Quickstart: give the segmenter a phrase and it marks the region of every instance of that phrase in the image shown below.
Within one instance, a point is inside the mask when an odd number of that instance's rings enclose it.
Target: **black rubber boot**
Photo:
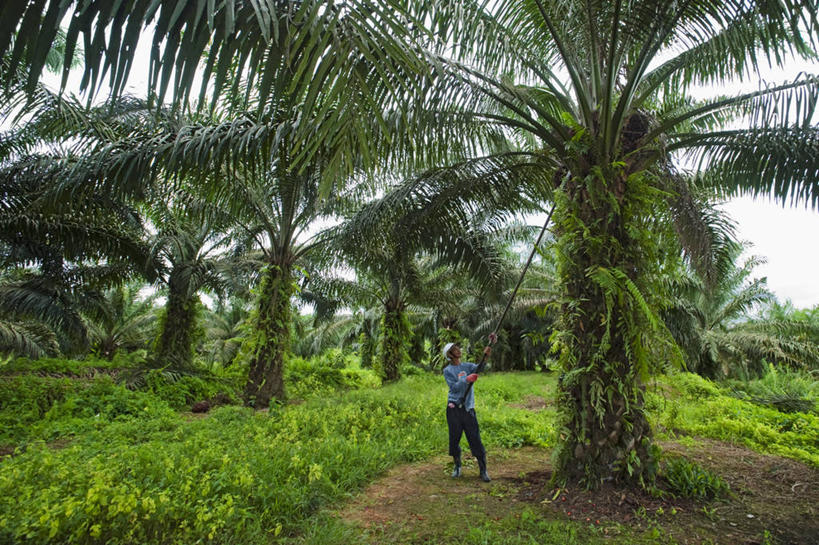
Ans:
[[[454,462],[454,466],[453,471],[451,475],[453,478],[457,478],[461,476],[461,460],[460,456],[456,456],[458,457],[453,457]]]
[[[483,482],[490,482],[491,480],[487,472],[486,460],[484,456],[483,458],[478,459],[479,470],[480,472],[480,477]]]

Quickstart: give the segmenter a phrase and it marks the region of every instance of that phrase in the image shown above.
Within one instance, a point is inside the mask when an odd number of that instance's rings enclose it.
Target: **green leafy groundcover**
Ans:
[[[672,435],[682,434],[716,439],[743,444],[759,452],[783,456],[801,461],[819,468],[819,416],[811,413],[785,413],[732,397],[730,389],[719,386],[694,374],[681,373],[663,378],[659,390],[667,393],[649,393],[647,402],[651,408],[654,426],[659,424]]]
[[[102,429],[112,422],[134,419],[175,418],[177,410],[189,407],[191,403],[210,398],[219,393],[231,389],[224,380],[206,380],[192,376],[183,376],[169,381],[160,370],[151,370],[141,374],[143,385],[143,391],[132,391],[105,374],[80,379],[64,378],[59,376],[24,374],[0,375],[0,448],[23,444],[38,439],[48,441],[79,435],[88,431]]]
[[[187,421],[160,411],[152,416],[126,415],[101,429],[91,429],[60,449],[37,442],[0,463],[0,542],[35,543],[269,543],[274,536],[296,533],[309,516],[328,501],[338,500],[397,462],[421,459],[446,448],[446,430],[442,418],[445,395],[443,380],[437,376],[420,376],[383,389],[354,391],[331,398],[323,397],[261,413],[235,407],[218,408],[206,419]],[[485,441],[491,445],[549,444],[553,435],[550,419],[506,404],[533,391],[532,381],[523,376],[485,378],[486,391],[480,393]]]
[[[233,407],[219,407],[202,419],[181,415],[157,395],[173,394],[167,387],[140,392],[128,390],[105,377],[88,384],[31,382],[30,395],[50,394],[55,401],[39,405],[19,392],[15,401],[33,410],[15,454],[0,459],[0,543],[176,543],[261,544],[309,530],[311,517],[323,505],[343,499],[392,465],[445,452],[447,440],[444,419],[445,384],[440,375],[420,375],[377,389],[366,383],[362,389],[336,393],[324,390],[302,403],[281,406],[268,413]],[[647,394],[648,410],[660,435],[697,435],[747,444],[758,451],[785,455],[819,467],[819,422],[814,414],[783,413],[731,397],[730,392],[692,374],[660,378]],[[556,435],[553,410],[533,411],[522,407],[538,405],[532,397],[553,399],[555,378],[537,372],[482,376],[477,393],[478,412],[484,440],[490,447],[532,445],[553,447]],[[14,404],[3,398],[0,419],[16,414]],[[13,376],[15,387],[40,377]],[[11,397],[14,386],[0,393]]]

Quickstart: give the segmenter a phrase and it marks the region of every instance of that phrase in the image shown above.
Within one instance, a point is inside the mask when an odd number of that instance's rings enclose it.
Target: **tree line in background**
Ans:
[[[0,338],[6,354],[112,357],[117,351],[146,350],[148,367],[190,370],[206,365],[246,367],[245,402],[260,408],[285,397],[283,371],[287,354],[317,352],[328,346],[349,345],[386,380],[396,380],[409,365],[440,369],[439,346],[454,339],[466,339],[476,352],[510,294],[535,231],[524,223],[555,205],[554,224],[502,330],[493,358],[495,369],[560,369],[561,442],[555,454],[559,476],[592,486],[608,478],[643,484],[656,471],[650,429],[644,414],[641,385],[652,372],[683,366],[709,377],[757,375],[770,363],[815,370],[819,356],[818,314],[779,305],[761,280],[752,280],[753,259],[742,263],[731,223],[714,206],[719,198],[743,192],[817,206],[818,138],[812,123],[819,85],[811,74],[737,95],[695,99],[688,90],[758,73],[761,65],[814,57],[819,9],[814,2],[677,1],[659,2],[366,2],[191,2],[183,6],[55,2],[9,1],[0,15],[15,24],[0,28],[5,131],[0,138],[2,286],[0,290]],[[74,58],[83,59],[83,88],[91,96],[107,73],[111,98],[92,106],[48,90],[38,81],[45,65],[62,71],[65,84]],[[154,41],[148,97],[122,96],[139,35],[151,27]],[[309,316],[295,310],[299,301],[311,306]]]

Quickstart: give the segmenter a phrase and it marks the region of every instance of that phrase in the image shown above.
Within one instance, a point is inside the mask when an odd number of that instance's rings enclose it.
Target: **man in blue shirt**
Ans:
[[[462,355],[460,346],[456,343],[449,343],[444,346],[443,355],[449,363],[443,370],[444,377],[449,387],[448,400],[446,414],[449,433],[449,454],[454,458],[454,469],[451,477],[461,477],[461,454],[460,441],[461,435],[465,434],[472,454],[478,461],[481,479],[486,483],[491,480],[487,473],[486,462],[486,452],[481,440],[479,428],[474,406],[474,388],[470,388],[467,397],[463,399],[470,383],[474,383],[479,376],[475,373],[479,365],[472,363],[459,361]],[[488,358],[491,351],[491,347],[487,346],[484,351]]]

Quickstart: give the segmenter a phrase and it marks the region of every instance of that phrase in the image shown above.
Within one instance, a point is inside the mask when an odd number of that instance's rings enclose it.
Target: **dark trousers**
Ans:
[[[485,457],[485,450],[480,437],[479,426],[474,409],[467,410],[459,407],[447,407],[446,414],[449,433],[449,454],[454,457],[459,458],[461,454],[460,441],[461,435],[465,433],[472,455],[482,462]]]

